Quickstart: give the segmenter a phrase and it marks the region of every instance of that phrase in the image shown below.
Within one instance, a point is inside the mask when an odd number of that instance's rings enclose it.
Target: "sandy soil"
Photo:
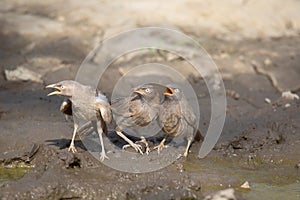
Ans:
[[[57,1],[1,1],[0,12],[0,68],[1,72],[0,79],[0,197],[4,199],[192,199],[201,199],[210,194],[222,189],[233,188],[238,199],[279,198],[299,199],[300,135],[299,99],[289,100],[281,97],[283,91],[288,91],[300,95],[300,35],[300,1],[288,0],[284,2],[273,0],[253,1],[249,0],[233,1],[177,1],[98,1],[94,0],[80,1],[66,1],[62,4]],[[199,41],[212,57],[218,66],[222,74],[227,93],[227,117],[221,137],[214,149],[205,159],[198,160],[197,156],[201,143],[194,143],[188,158],[181,158],[168,167],[155,172],[143,174],[133,174],[116,171],[103,165],[87,152],[82,143],[77,141],[78,153],[74,154],[67,151],[72,131],[72,122],[66,122],[58,108],[63,98],[46,96],[44,85],[66,79],[74,79],[80,64],[89,52],[99,41],[126,30],[145,26],[161,26],[174,28],[192,36]],[[179,59],[171,60],[159,54],[150,53],[125,57],[108,70],[99,87],[109,96],[114,85],[121,76],[122,69],[131,66],[154,61],[175,66],[183,66],[185,63]],[[199,96],[201,114],[200,129],[205,135],[210,116],[210,99],[204,81],[190,74],[188,79]],[[42,81],[10,81],[6,79],[4,72],[21,66],[35,72]],[[250,181],[251,190],[244,190],[239,187],[244,181]]]

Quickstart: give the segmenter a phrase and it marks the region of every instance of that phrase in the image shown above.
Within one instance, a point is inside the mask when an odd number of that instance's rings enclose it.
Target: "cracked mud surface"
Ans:
[[[235,12],[224,23],[214,15],[206,15],[201,11],[201,17],[209,21],[208,25],[203,25],[200,20],[193,23],[194,12],[189,15],[179,15],[175,18],[170,17],[181,3],[176,0],[173,7],[163,3],[158,15],[151,17],[140,12],[131,15],[133,7],[119,3],[88,1],[83,5],[75,1],[60,5],[53,1],[44,1],[40,3],[29,1],[26,5],[21,1],[4,1],[0,16],[0,46],[2,50],[0,56],[0,154],[0,197],[4,199],[178,199],[201,199],[207,195],[229,187],[235,188],[238,198],[255,199],[262,197],[268,198],[272,197],[296,199],[299,197],[300,157],[300,100],[288,100],[281,97],[282,92],[291,91],[300,96],[300,55],[299,22],[295,18],[289,19],[299,2],[287,1],[286,7],[290,11],[283,11],[277,16],[287,25],[282,26],[278,22],[274,31],[271,25],[261,29],[259,23],[250,28],[249,23],[262,19],[267,20],[261,12],[243,24],[234,18]],[[98,41],[129,28],[167,24],[197,38],[217,64],[222,74],[227,94],[227,117],[221,137],[212,152],[206,158],[199,160],[197,156],[201,143],[194,143],[187,159],[181,158],[168,167],[155,172],[140,174],[133,174],[116,171],[102,164],[87,152],[80,140],[76,141],[78,153],[74,154],[67,151],[72,131],[72,122],[66,122],[59,109],[62,99],[58,97],[48,98],[44,85],[65,79],[74,79],[81,62]],[[176,69],[181,69],[187,76],[198,96],[201,111],[200,130],[205,134],[210,118],[210,100],[204,81],[190,72],[183,60],[170,58],[158,53],[143,52],[134,56],[128,55],[116,62],[101,80],[99,86],[106,94],[110,95],[114,85],[122,75],[123,69],[149,62],[171,63]],[[42,83],[6,80],[4,70],[16,69],[19,65],[41,74]],[[213,2],[209,5],[199,5],[192,1],[183,8],[188,11],[190,7],[206,6],[207,10],[213,10],[223,6]],[[143,1],[134,7],[149,10],[157,8],[156,1],[148,4]],[[258,5],[247,0],[245,12],[251,12]],[[247,180],[252,188],[246,191],[238,187]],[[111,11],[123,6],[119,14],[122,18],[112,15]],[[276,2],[266,10],[266,16],[276,6]],[[162,14],[165,8],[169,14]],[[263,5],[271,1],[262,1]],[[225,8],[219,12],[227,12]]]

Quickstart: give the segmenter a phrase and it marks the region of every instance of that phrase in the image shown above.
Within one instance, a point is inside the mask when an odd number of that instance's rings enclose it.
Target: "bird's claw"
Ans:
[[[156,149],[159,155],[160,151],[166,146],[162,143],[160,143],[160,144],[154,147],[153,149],[155,150]]]
[[[74,145],[75,144],[71,144],[68,150],[68,151],[72,151],[72,153],[76,153],[77,151]]]
[[[105,152],[101,152],[100,156],[100,160],[102,163],[105,159],[109,159],[109,158],[106,154]]]
[[[137,142],[145,144],[146,148],[145,152],[148,156],[150,152],[150,150],[149,145],[145,137],[143,136],[141,136],[141,140],[139,141],[137,141]]]
[[[143,155],[142,146],[137,144],[133,144],[133,148],[138,152]]]
[[[147,145],[145,153],[148,155],[149,155],[150,151],[150,149]]]
[[[125,149],[129,147],[133,147],[136,151],[143,155],[142,146],[134,143],[129,143],[131,144],[125,145],[121,148],[124,149]]]

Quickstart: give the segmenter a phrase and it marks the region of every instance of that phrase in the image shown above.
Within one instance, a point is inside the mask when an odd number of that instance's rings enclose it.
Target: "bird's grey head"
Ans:
[[[167,85],[165,92],[164,91],[165,98],[170,99],[174,99],[181,100],[183,96],[183,94],[181,90],[182,89],[177,88],[179,87],[169,85],[168,87]]]
[[[53,84],[49,84],[51,85],[46,86],[46,88],[52,88],[56,90],[52,92],[47,95],[48,96],[55,95],[59,95],[67,97],[69,97],[69,98],[73,96],[73,93],[76,86],[80,84],[76,82],[71,80],[66,80]]]
[[[141,97],[148,102],[152,102],[158,104],[160,104],[161,103],[163,98],[164,98],[163,93],[166,89],[166,87],[158,84],[152,83],[148,83],[150,84],[145,84],[141,86],[139,86],[133,90],[133,93],[137,94]]]

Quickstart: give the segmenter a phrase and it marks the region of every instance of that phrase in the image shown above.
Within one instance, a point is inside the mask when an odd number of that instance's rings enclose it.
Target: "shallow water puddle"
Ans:
[[[290,160],[281,160],[277,163],[274,159],[274,164],[266,163],[260,158],[258,158],[254,161],[248,162],[240,158],[227,158],[216,156],[215,157],[211,157],[200,160],[195,158],[189,159],[185,162],[184,167],[186,171],[200,176],[201,180],[201,192],[208,194],[223,189],[231,187],[235,189],[248,199],[292,199],[300,199],[300,170],[295,168],[292,163],[296,163],[296,161]],[[239,187],[247,180],[250,184],[250,189],[243,189]]]
[[[5,166],[5,167],[0,165],[0,182],[12,180],[16,180],[21,178],[33,168],[35,166],[24,164],[19,164],[17,165],[12,165],[14,166],[8,165],[10,166]]]
[[[251,190],[245,194],[245,197],[250,200],[263,199],[282,200],[282,199],[287,200],[296,200],[300,199],[300,181],[296,183],[285,185],[277,185],[279,186],[265,184],[263,183],[254,183]]]

